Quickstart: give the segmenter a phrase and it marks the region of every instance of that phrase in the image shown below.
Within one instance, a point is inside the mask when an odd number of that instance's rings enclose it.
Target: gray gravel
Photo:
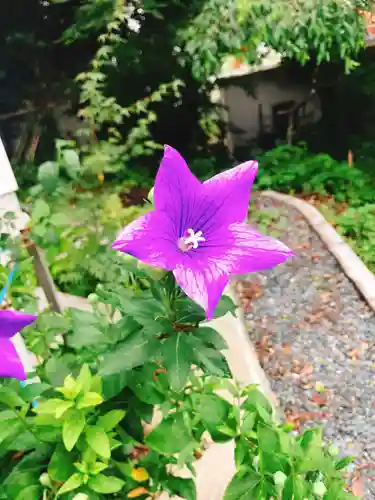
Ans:
[[[296,210],[269,199],[260,198],[256,203],[258,209],[278,213],[267,229],[296,252],[296,256],[288,262],[268,271],[250,275],[237,285],[245,311],[251,339],[257,347],[260,360],[269,378],[273,389],[287,418],[302,424],[323,424],[326,438],[333,441],[343,455],[356,455],[360,464],[375,462],[375,317],[316,234]],[[369,478],[365,498],[375,498],[375,482]]]

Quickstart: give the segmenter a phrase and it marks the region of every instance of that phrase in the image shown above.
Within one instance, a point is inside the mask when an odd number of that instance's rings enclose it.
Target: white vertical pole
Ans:
[[[11,222],[16,226],[16,233],[23,231],[26,227],[29,217],[22,212],[16,193],[18,185],[0,136],[0,217],[7,212],[14,212],[16,215],[16,220]],[[62,312],[62,307],[60,303],[57,291],[51,276],[42,250],[32,244],[28,248],[29,253],[32,257],[36,275],[39,283],[42,288],[51,307],[57,312]],[[4,251],[0,258],[0,262],[6,263],[9,257]],[[11,229],[6,228],[6,232],[10,234],[15,233]]]

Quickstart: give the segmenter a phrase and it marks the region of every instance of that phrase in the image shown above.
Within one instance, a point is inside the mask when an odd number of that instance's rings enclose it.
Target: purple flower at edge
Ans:
[[[258,170],[257,162],[249,161],[217,175],[202,183],[192,174],[182,156],[170,146],[165,146],[163,158],[157,174],[154,189],[154,210],[140,217],[125,227],[111,247],[116,250],[129,254],[150,265],[172,271],[177,282],[189,298],[196,302],[205,310],[207,319],[212,319],[213,312],[229,280],[230,274],[243,274],[271,268],[283,262],[293,254],[289,248],[276,239],[260,234],[244,222],[247,216],[251,189]]]
[[[22,381],[26,379],[26,374],[23,365],[15,347],[12,342],[12,337],[25,327],[29,325],[37,319],[36,316],[9,310],[0,310],[0,350],[2,358],[0,366],[0,377],[15,378]]]

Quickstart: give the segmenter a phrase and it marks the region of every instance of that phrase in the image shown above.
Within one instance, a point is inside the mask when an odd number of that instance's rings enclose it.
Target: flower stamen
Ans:
[[[207,240],[202,236],[202,231],[198,231],[195,233],[193,229],[189,228],[186,232],[190,235],[186,238],[181,238],[179,241],[178,245],[180,249],[181,250],[185,252],[192,249],[197,249],[199,245],[200,242],[203,242]]]

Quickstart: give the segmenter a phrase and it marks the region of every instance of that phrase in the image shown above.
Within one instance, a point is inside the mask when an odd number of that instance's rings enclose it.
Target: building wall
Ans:
[[[273,106],[291,101],[298,103],[304,102],[311,89],[307,83],[298,82],[290,75],[285,74],[281,67],[248,75],[229,79],[221,82],[221,100],[226,110],[225,115],[228,126],[230,137],[229,141],[233,147],[244,145],[262,134],[271,134],[275,132],[273,112]],[[317,122],[321,116],[319,98],[315,96],[309,100],[299,118],[300,125]]]

